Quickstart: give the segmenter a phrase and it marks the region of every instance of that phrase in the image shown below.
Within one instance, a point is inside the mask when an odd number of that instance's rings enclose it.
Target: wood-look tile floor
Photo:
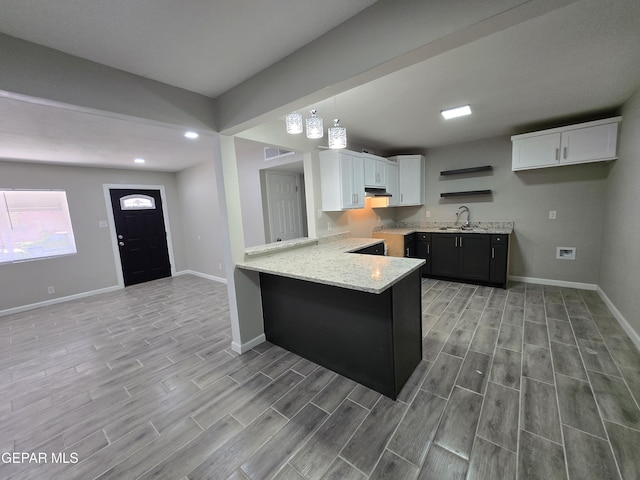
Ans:
[[[125,290],[0,318],[0,452],[36,453],[31,462],[11,463],[5,453],[0,464],[0,479],[266,479],[492,479],[634,480],[640,478],[640,354],[595,292],[519,283],[505,290],[423,279],[423,360],[395,402],[267,342],[240,356],[231,351],[226,286],[192,276],[182,276],[130,287]]]

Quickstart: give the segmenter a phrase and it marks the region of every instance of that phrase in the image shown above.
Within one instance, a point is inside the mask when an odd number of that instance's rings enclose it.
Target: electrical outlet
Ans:
[[[221,272],[222,268],[222,263],[219,263],[219,269]]]
[[[323,213],[322,209],[318,209],[317,212],[317,219],[322,219],[323,215]]]
[[[557,217],[557,211],[553,210],[552,210],[550,211],[549,212],[549,219],[556,219]]]
[[[426,218],[430,218],[431,217],[431,213],[430,210],[427,210],[426,213]]]
[[[48,289],[48,294],[53,294],[55,293],[55,289],[54,286],[49,286]]]
[[[332,230],[332,223],[330,222],[328,222],[327,226],[327,230]]]

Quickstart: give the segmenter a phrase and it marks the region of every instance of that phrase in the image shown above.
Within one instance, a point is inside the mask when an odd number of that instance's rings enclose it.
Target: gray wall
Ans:
[[[225,267],[225,250],[224,235],[226,235],[226,225],[222,224],[221,212],[217,193],[215,167],[212,158],[211,162],[203,163],[177,173],[177,183],[181,217],[184,228],[184,238],[186,254],[187,268],[192,271],[219,278],[226,278]]]
[[[598,284],[602,243],[602,231],[607,177],[610,167],[609,163],[598,163],[515,172],[511,172],[511,140],[507,137],[500,137],[428,150],[426,154],[426,205],[420,208],[406,207],[398,210],[397,221],[456,221],[455,213],[460,204],[470,207],[472,221],[513,221],[515,226],[510,257],[510,275],[525,277],[593,284]],[[488,173],[447,176],[441,176],[439,171],[492,164],[494,170]],[[493,196],[441,198],[440,192],[492,189]],[[558,247],[576,247],[576,260],[556,260],[556,249]],[[557,210],[557,220],[549,220],[549,210]],[[425,217],[428,209],[432,217]]]
[[[640,276],[640,225],[639,218],[640,198],[639,194],[640,182],[640,104],[640,90],[626,102],[622,113],[623,117],[619,140],[619,159],[612,163],[607,188],[607,200],[603,224],[603,252],[599,286],[639,336],[640,334],[640,299],[638,283]]]
[[[242,213],[242,219],[245,247],[267,244],[265,230],[267,225],[265,221],[266,209],[266,194],[263,198],[263,186],[261,180],[261,170],[276,167],[282,167],[292,163],[302,162],[302,155],[297,153],[265,162],[264,151],[265,145],[258,145],[251,149],[242,149],[237,152],[237,164]]]
[[[0,77],[0,90],[73,105],[188,127],[207,130],[215,130],[214,101],[207,97],[83,59],[49,48],[22,40],[0,33],[0,63],[2,70]]]
[[[48,189],[64,189],[67,195],[78,253],[75,255],[0,266],[0,311],[63,297],[117,286],[116,261],[108,228],[99,228],[99,220],[107,220],[107,209],[102,184],[164,185],[165,189],[176,271],[185,270],[187,265],[183,238],[179,199],[175,174],[170,173],[60,166],[0,161],[0,188]],[[55,295],[47,294],[47,286],[55,286]]]

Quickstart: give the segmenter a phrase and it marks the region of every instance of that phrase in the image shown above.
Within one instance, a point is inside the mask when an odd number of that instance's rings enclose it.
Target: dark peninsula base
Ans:
[[[383,394],[395,400],[400,391],[422,358],[421,311],[421,279],[419,268],[380,294],[376,294],[262,273],[260,275],[265,332],[267,340]]]

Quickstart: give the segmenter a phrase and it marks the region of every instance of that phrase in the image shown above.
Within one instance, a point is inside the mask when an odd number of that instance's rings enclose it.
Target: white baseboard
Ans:
[[[45,301],[21,306],[4,310],[0,310],[0,317],[15,314],[34,309],[83,298],[91,296],[110,292],[122,289],[124,287],[118,286],[113,286],[100,289],[57,298]]]
[[[616,319],[621,326],[629,336],[639,350],[640,350],[640,336],[633,328],[619,310],[615,306],[602,289],[598,285],[597,291],[600,296],[610,310],[613,314]]]
[[[513,276],[509,276],[509,280],[520,282],[562,287],[589,290],[598,290],[598,286],[595,284],[582,283],[578,282],[573,282],[558,280],[529,277]]]
[[[219,277],[191,270],[183,270],[175,273],[175,276],[187,275],[188,274],[196,276],[210,280],[226,284],[227,283],[227,279],[222,277]]]
[[[265,334],[262,334],[249,341],[242,344],[238,344],[237,342],[232,342],[232,350],[236,352],[241,354],[246,352],[256,346],[266,341]]]

